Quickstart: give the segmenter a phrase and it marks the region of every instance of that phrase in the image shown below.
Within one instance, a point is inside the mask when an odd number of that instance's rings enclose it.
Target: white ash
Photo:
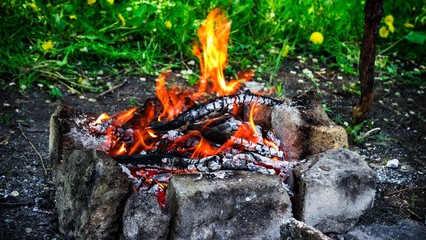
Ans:
[[[373,170],[376,177],[377,183],[386,183],[400,185],[410,185],[413,181],[411,174],[406,173],[402,173],[397,170],[392,169],[384,167],[374,168]]]
[[[264,82],[250,81],[244,83],[244,90],[249,90],[251,92],[261,92],[266,90],[267,89]]]
[[[171,140],[169,141],[174,141],[181,137],[182,135],[183,137],[183,133],[180,132],[176,130],[171,130],[169,131],[161,137],[164,139]]]
[[[90,134],[86,131],[72,127],[67,135],[72,135],[73,137],[71,138],[76,139],[78,139],[80,143],[84,148],[91,149],[97,149],[100,144],[104,142],[106,138],[105,136],[94,136]]]

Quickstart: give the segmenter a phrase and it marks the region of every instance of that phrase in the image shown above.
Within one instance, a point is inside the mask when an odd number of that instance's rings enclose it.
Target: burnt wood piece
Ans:
[[[179,115],[174,119],[170,121],[164,122],[157,122],[152,124],[149,128],[154,130],[158,132],[164,132],[169,130],[176,129],[182,126],[187,122],[194,122],[198,120],[207,115],[216,111],[221,111],[227,109],[228,111],[232,110],[235,104],[240,104],[256,102],[258,104],[269,106],[273,106],[278,105],[283,103],[283,101],[247,92],[239,94],[221,97],[217,98],[214,100],[205,104],[199,105],[184,112]]]
[[[220,170],[246,170],[271,175],[276,174],[284,180],[286,180],[288,176],[288,168],[291,164],[289,162],[281,161],[275,161],[255,153],[240,153],[242,154],[220,156],[218,155],[192,159],[170,155],[147,154],[129,155],[118,156],[114,157],[115,160],[129,170],[124,170],[132,180],[137,180],[130,172],[140,169],[159,169],[167,171],[183,171],[212,172]],[[140,181],[137,185],[140,187]],[[156,178],[154,175],[152,179]]]
[[[220,156],[210,156],[203,158],[194,158],[194,159],[164,154],[137,154],[135,155],[122,155],[113,157],[117,162],[130,168],[156,168],[166,170],[193,170],[197,169],[202,165],[211,162],[216,162],[220,161]],[[206,169],[209,170],[219,170],[212,167],[212,169]]]
[[[236,149],[239,145],[245,149],[245,150],[255,152],[267,157],[275,156],[280,158],[284,158],[284,152],[267,146],[261,142],[255,143],[242,138],[234,137],[232,133],[226,131],[222,131],[207,127],[203,127],[198,130],[204,138],[210,141],[221,145],[231,140]]]

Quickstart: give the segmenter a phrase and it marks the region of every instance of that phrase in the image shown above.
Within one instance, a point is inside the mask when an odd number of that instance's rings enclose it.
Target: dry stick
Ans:
[[[318,75],[320,77],[325,80],[328,80],[325,76],[320,73],[321,72],[314,71],[314,73]]]
[[[123,82],[119,84],[114,86],[107,90],[99,94],[98,93],[98,97],[101,97],[112,91],[113,91],[125,85],[126,82]]]
[[[378,133],[382,130],[381,129],[377,127],[378,128],[374,128],[365,133],[359,140],[360,141],[361,141],[377,133],[375,132],[379,132]]]
[[[33,205],[36,203],[33,201],[28,201],[24,202],[12,202],[0,203],[0,205],[15,207],[16,206],[29,205]]]
[[[386,194],[386,196],[390,196],[395,194],[398,193],[405,191],[412,190],[426,190],[426,187],[409,187],[411,188],[407,188],[401,189],[397,191],[392,192],[388,194]]]
[[[46,167],[44,163],[44,161],[41,155],[37,150],[33,144],[30,140],[25,134],[21,127],[21,125],[19,122],[19,128],[21,132],[24,137],[30,144],[33,149],[37,154],[39,157],[46,176],[48,175]]]
[[[402,208],[406,205],[409,205],[404,203],[405,204],[401,205],[400,209],[406,210],[408,212],[419,219],[423,219],[422,218],[411,210],[410,210],[408,206],[406,207],[408,208]]]

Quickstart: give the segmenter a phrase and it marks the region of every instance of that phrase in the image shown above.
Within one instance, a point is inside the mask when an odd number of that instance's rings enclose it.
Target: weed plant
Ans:
[[[229,52],[229,66],[236,69],[255,68],[260,75],[269,75],[266,79],[273,80],[276,73],[289,57],[314,55],[324,64],[338,68],[347,73],[356,75],[363,29],[365,1],[323,0],[239,0],[235,1],[223,0],[196,1],[192,0],[165,0],[161,1],[147,0],[67,0],[3,0],[0,4],[0,45],[0,73],[2,77],[1,84],[3,88],[16,85],[24,92],[34,85],[50,89],[52,95],[61,96],[57,84],[65,86],[72,92],[87,91],[100,91],[107,86],[105,76],[115,76],[119,78],[124,74],[157,74],[162,67],[185,68],[181,63],[190,60],[198,60],[191,53],[192,44],[197,40],[197,29],[202,21],[212,9],[219,7],[224,10],[232,21],[232,29]],[[385,1],[385,15],[392,14],[394,31],[378,41],[379,50],[382,54],[393,55],[403,48],[405,57],[419,56],[418,46],[424,47],[425,33],[420,31],[426,24],[426,6],[423,1],[409,0]],[[313,32],[319,32],[323,38],[315,40],[309,38]],[[390,26],[384,22],[383,27]],[[424,54],[424,48],[419,55]]]

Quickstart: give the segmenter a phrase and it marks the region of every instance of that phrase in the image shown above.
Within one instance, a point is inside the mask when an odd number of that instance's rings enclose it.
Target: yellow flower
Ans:
[[[284,48],[284,49],[281,55],[283,57],[287,57],[289,52],[289,45],[286,45]]]
[[[75,19],[73,20],[77,19],[77,16],[75,15],[70,15],[69,18],[71,19]]]
[[[389,31],[393,33],[395,30],[395,29],[392,23],[388,23],[390,24],[387,24],[389,29]]]
[[[50,39],[49,41],[45,41],[41,46],[43,50],[43,51],[47,52],[53,49],[54,45],[52,41]]]
[[[389,24],[393,24],[394,20],[394,17],[391,15],[387,15],[384,20],[385,23],[387,24],[391,23]]]
[[[126,24],[124,17],[120,14],[118,14],[118,17],[121,22],[122,26],[125,26]]]
[[[90,5],[94,5],[92,4],[96,3],[96,0],[87,0],[87,4]]]
[[[383,38],[387,38],[389,34],[389,32],[386,26],[382,26],[379,31],[379,36]]]
[[[40,10],[37,6],[36,4],[32,3],[28,3],[29,6],[35,11],[39,11]]]
[[[324,38],[322,34],[323,33],[317,32],[313,32],[310,37],[310,40],[315,44],[322,44],[324,39]]]
[[[167,29],[171,29],[172,27],[172,23],[169,21],[165,21],[165,23],[164,23]]]
[[[408,22],[406,22],[405,24],[404,22],[404,27],[409,28],[414,28],[414,25]]]
[[[113,3],[114,5],[114,0],[106,0],[108,3],[112,5]]]

